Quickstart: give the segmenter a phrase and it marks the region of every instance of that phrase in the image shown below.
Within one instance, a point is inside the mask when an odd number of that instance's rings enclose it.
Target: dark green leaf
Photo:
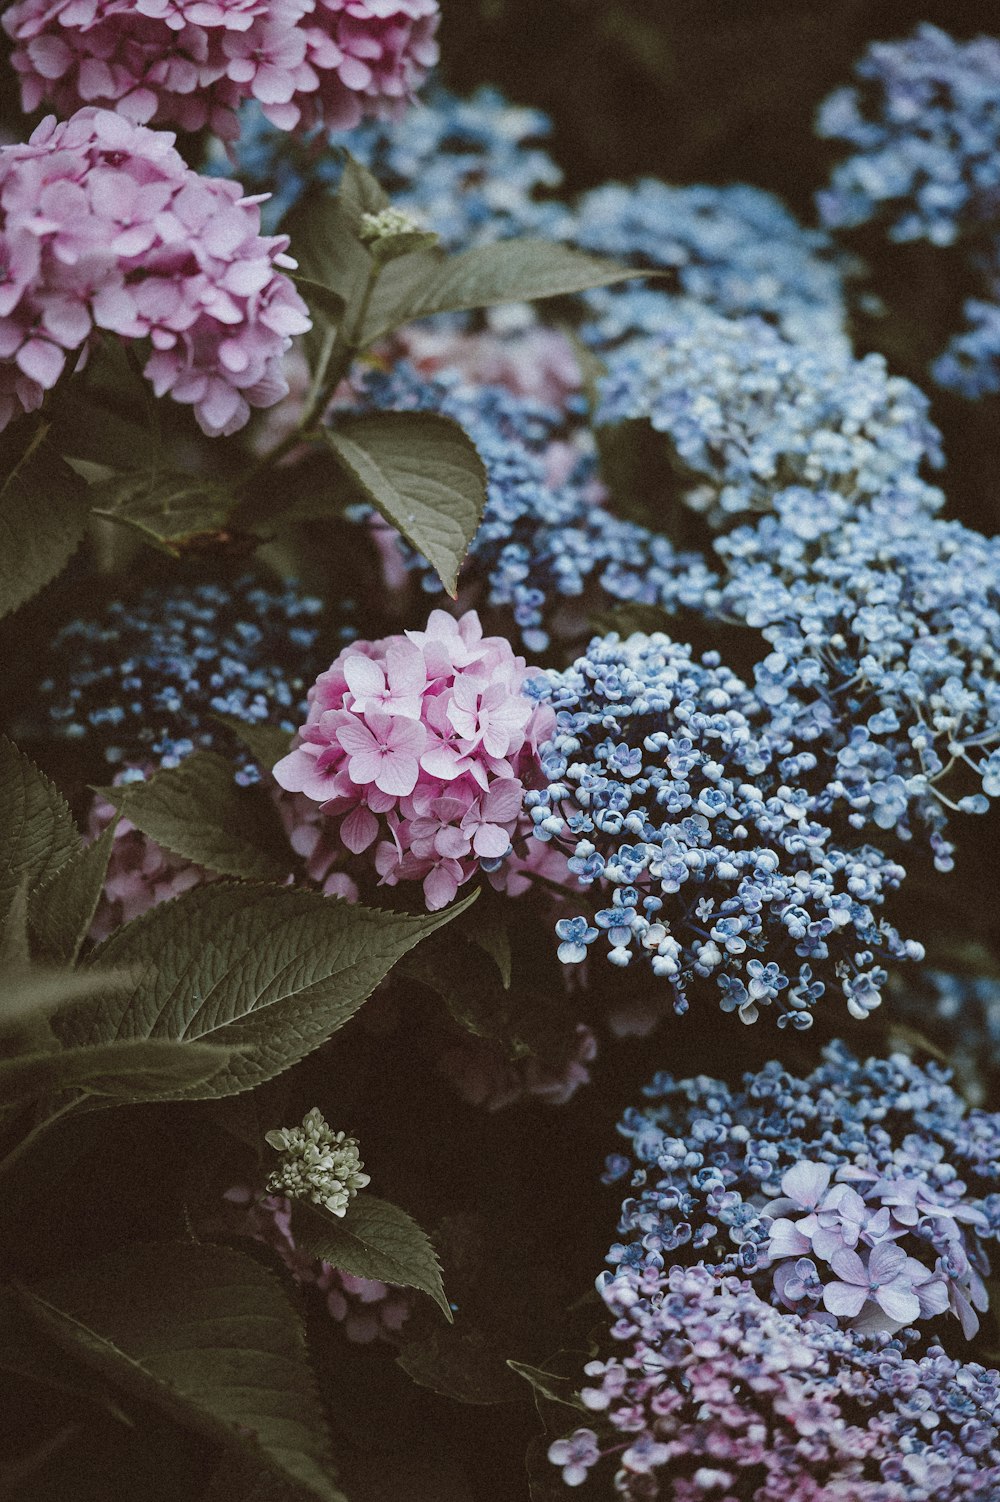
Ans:
[[[430,1240],[415,1221],[402,1209],[363,1191],[353,1201],[342,1219],[302,1202],[295,1207],[296,1243],[312,1255],[354,1276],[415,1288],[429,1295],[439,1306],[450,1322],[452,1315],[443,1287],[439,1263]]]
[[[0,1059],[0,1100],[6,1105],[78,1088],[93,1094],[111,1096],[133,1101],[169,1098],[179,1090],[203,1085],[230,1062],[234,1050],[209,1044],[175,1042],[159,1039],[125,1041]]]
[[[479,525],[486,499],[486,471],[474,445],[458,424],[437,414],[418,412],[385,413],[345,419],[324,434],[334,454],[367,498],[436,569],[450,595],[456,595],[458,571]]]
[[[0,927],[0,974],[6,971],[27,969],[31,961],[31,954],[28,923],[28,900],[29,882],[26,877],[19,884],[11,896],[6,915]]]
[[[213,715],[214,719],[225,725],[247,746],[258,765],[265,771],[270,771],[290,750],[292,735],[276,726],[264,724],[248,724],[232,716],[224,715]]]
[[[46,1016],[59,1007],[89,997],[102,996],[111,989],[132,993],[137,983],[137,974],[128,972],[107,972],[95,969],[75,970],[38,967],[25,970],[6,971],[0,977],[0,1032],[19,1027],[32,1018]]]
[[[173,556],[180,556],[201,538],[226,535],[228,517],[234,503],[231,493],[221,484],[184,475],[164,475],[155,471],[141,471],[121,474],[92,486],[89,493],[91,507],[95,514],[136,530],[151,544]]]
[[[353,1015],[399,958],[426,936],[463,911],[470,898],[440,913],[415,916],[370,909],[310,892],[242,884],[218,883],[188,892],[124,926],[97,950],[89,962],[102,968],[143,966],[144,978],[131,995],[108,997],[75,1008],[57,1018],[57,1030],[65,1043],[79,1046],[129,1038],[153,1037],[210,1041],[246,1050],[206,1085],[177,1093],[178,1098],[212,1098],[238,1093],[277,1075],[322,1044]]]
[[[302,275],[296,274],[292,277],[297,289],[307,304],[314,320],[324,320],[333,325],[338,325],[344,316],[345,304],[343,296],[331,288]]]
[[[502,990],[495,965],[480,948],[474,948],[454,933],[426,943],[406,959],[401,967],[405,975],[437,993],[459,1026],[476,1036],[496,1041],[514,1057],[526,1051],[511,1038],[513,1009],[510,1000]]]
[[[35,595],[62,571],[84,537],[87,519],[84,485],[46,441],[47,427],[39,428],[26,450],[0,482],[0,617],[10,613]]]
[[[80,840],[67,804],[52,782],[5,737],[0,736],[0,926],[4,921],[18,888],[24,883],[29,889],[51,877],[79,848]]]
[[[509,1369],[499,1348],[479,1330],[462,1327],[436,1330],[426,1338],[405,1344],[396,1360],[415,1382],[455,1401],[475,1405],[491,1405],[517,1402],[523,1399],[524,1389]]]
[[[484,893],[484,897],[465,921],[463,927],[471,940],[493,959],[500,974],[504,990],[510,990],[512,971],[512,955],[508,924],[508,908],[506,902],[492,893]]]
[[[303,195],[283,221],[282,228],[291,237],[291,251],[298,263],[300,276],[336,295],[344,308],[352,308],[367,282],[372,261],[363,245],[358,241],[350,213],[329,190],[314,188]],[[340,315],[334,312],[332,322],[339,323]]]
[[[122,1388],[166,1411],[173,1419],[242,1456],[255,1455],[261,1468],[296,1483],[299,1494],[328,1502],[345,1502],[335,1483],[323,1418],[300,1323],[284,1291],[271,1273],[243,1254],[220,1247],[180,1243],[130,1247],[63,1277],[43,1282],[24,1294],[25,1309],[64,1347]]]
[[[390,206],[389,196],[369,170],[348,152],[345,152],[346,161],[339,189],[339,201],[353,230],[357,234],[364,213],[376,214]]]
[[[367,245],[374,261],[382,267],[404,256],[431,249],[438,244],[438,236],[433,232],[422,230],[412,230],[384,236],[376,239]]]
[[[171,852],[216,873],[248,879],[284,879],[292,861],[273,805],[259,788],[242,788],[235,782],[231,763],[215,753],[202,751],[187,757],[178,767],[164,769],[146,781],[102,789],[101,794],[145,834]]]
[[[468,310],[510,302],[544,299],[634,278],[645,274],[555,243],[528,239],[503,241],[446,258],[432,249],[394,262],[383,271],[371,301],[361,340],[364,347],[403,324],[444,311]]]
[[[114,822],[91,844],[80,847],[59,870],[33,891],[29,911],[32,932],[42,952],[49,958],[70,965],[76,960],[80,948],[90,929],[105,880],[108,862],[115,838]]]

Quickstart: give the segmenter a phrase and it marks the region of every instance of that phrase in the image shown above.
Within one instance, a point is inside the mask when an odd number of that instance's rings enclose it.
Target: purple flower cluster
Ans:
[[[811,1076],[796,1079],[775,1062],[746,1077],[738,1090],[704,1076],[680,1081],[659,1074],[647,1089],[648,1105],[626,1113],[619,1130],[631,1141],[631,1156],[610,1157],[605,1182],[629,1178],[619,1231],[598,1284],[618,1351],[587,1363],[580,1402],[590,1422],[549,1446],[549,1459],[575,1487],[606,1459],[616,1464],[615,1491],[633,1501],[702,1502],[703,1497],[761,1502],[990,1502],[1000,1486],[1000,1373],[950,1357],[935,1338],[921,1349],[913,1322],[941,1315],[949,1296],[970,1335],[969,1291],[983,1307],[978,1236],[1000,1233],[1000,1117],[968,1110],[939,1068],[920,1068],[902,1055],[861,1063],[837,1043]]]
[[[156,393],[193,406],[200,427],[210,436],[232,433],[246,423],[252,407],[269,407],[288,391],[280,365],[293,336],[311,327],[307,309],[281,268],[292,268],[286,236],[261,237],[258,203],[233,182],[199,177],[174,149],[174,135],[149,130],[108,111],[86,108],[62,125],[46,118],[25,145],[0,146],[0,430],[21,412],[35,410],[66,368],[80,363],[96,331],[104,330],[129,340],[148,340],[152,348],[143,370]]]
[[[773,1308],[739,1278],[717,1276],[703,1266],[663,1270],[624,1266],[604,1281],[601,1289],[620,1354],[588,1362],[581,1399],[591,1423],[549,1447],[549,1456],[570,1486],[582,1484],[591,1468],[607,1458],[615,1463],[614,1492],[632,1502],[705,1502],[740,1502],[751,1495],[755,1502],[982,1502],[993,1502],[1000,1487],[1000,1372],[952,1359],[938,1344],[915,1356],[904,1338],[862,1335]]]
[[[1000,1232],[1000,1115],[969,1110],[940,1068],[917,1066],[901,1055],[862,1063],[834,1044],[822,1065],[805,1079],[794,1078],[775,1063],[744,1077],[741,1090],[704,1076],[681,1081],[659,1074],[646,1091],[650,1105],[626,1112],[619,1129],[632,1144],[632,1159],[618,1155],[608,1160],[608,1179],[628,1177],[633,1194],[623,1202],[618,1242],[608,1256],[612,1265],[661,1267],[697,1256],[718,1274],[751,1276],[760,1295],[798,1314],[837,1319],[864,1333],[895,1330],[952,1311],[969,1339],[986,1302],[984,1242]]]
[[[616,634],[596,639],[571,667],[531,679],[526,690],[556,710],[556,732],[539,750],[546,785],[526,797],[536,838],[563,851],[579,891],[597,890],[587,914],[558,920],[559,959],[579,964],[603,930],[612,965],[646,964],[673,989],[675,1011],[686,1012],[692,991],[716,989],[722,1007],[749,1024],[768,1008],[782,1026],[809,1027],[815,1003],[831,985],[841,991],[853,1016],[863,1017],[880,1003],[886,959],[922,958],[922,946],[903,940],[877,912],[906,873],[871,845],[847,846],[835,836],[811,787],[817,758],[804,742],[774,733],[769,708],[711,652],[698,659],[663,634],[635,634],[623,641]]]
[[[29,113],[48,101],[64,116],[85,105],[101,105],[138,124],[174,125],[191,132],[207,127],[224,139],[239,133],[235,111],[244,99],[257,99],[268,119],[284,130],[321,122],[332,128],[350,128],[366,116],[398,115],[437,59],[438,0],[21,0],[8,9],[2,24],[15,45],[11,59],[21,78],[23,108]]]

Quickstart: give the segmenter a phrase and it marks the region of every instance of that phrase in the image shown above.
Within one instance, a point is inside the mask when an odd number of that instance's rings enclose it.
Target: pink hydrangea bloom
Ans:
[[[107,106],[136,124],[174,125],[190,132],[207,127],[225,139],[239,133],[235,111],[245,99],[255,98],[274,125],[287,129],[321,122],[332,128],[352,127],[364,116],[396,116],[437,60],[438,0],[19,0],[3,16],[3,26],[14,43],[12,62],[20,77],[24,109],[32,112],[47,100],[64,116],[85,105]]]
[[[91,940],[102,941],[122,925],[141,915],[156,905],[215,878],[203,868],[170,853],[137,829],[126,818],[120,818],[116,827],[104,885],[90,930]],[[115,817],[115,808],[98,794],[91,807],[88,818],[88,836],[92,841],[101,835]]]
[[[280,1196],[266,1196],[257,1202],[249,1186],[237,1185],[225,1192],[224,1199],[235,1213],[235,1230],[271,1247],[298,1283],[315,1286],[324,1297],[329,1314],[343,1326],[348,1340],[360,1344],[396,1339],[411,1311],[411,1298],[405,1290],[379,1281],[357,1277],[310,1257],[296,1246],[291,1226],[291,1202]]]
[[[48,117],[24,145],[0,147],[0,430],[22,410],[35,410],[70,360],[81,360],[96,329],[152,345],[144,370],[156,393],[193,406],[198,423],[209,436],[232,433],[247,421],[251,407],[269,407],[287,392],[281,362],[293,336],[310,328],[308,312],[282,268],[291,268],[287,236],[261,237],[258,199],[245,198],[236,182],[199,177],[175,150],[173,134],[149,130],[108,111],[86,107],[64,124]]]
[[[420,880],[429,910],[443,908],[484,863],[491,869],[508,854],[520,822],[525,781],[535,775],[538,745],[550,731],[553,716],[522,692],[528,669],[503,637],[484,638],[478,616],[470,611],[458,620],[435,609],[425,630],[347,647],[310,690],[310,709],[293,750],[273,770],[280,787],[322,805],[345,855],[373,851],[371,859],[383,884]]]

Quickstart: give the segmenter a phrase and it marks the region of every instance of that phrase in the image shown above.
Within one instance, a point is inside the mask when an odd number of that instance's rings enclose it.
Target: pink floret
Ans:
[[[261,237],[259,201],[245,198],[238,183],[199,177],[175,150],[173,134],[151,130],[105,110],[85,107],[64,124],[47,117],[25,145],[0,146],[0,429],[21,412],[35,410],[70,362],[81,362],[97,329],[151,344],[144,371],[156,393],[193,406],[200,428],[209,436],[232,433],[245,424],[252,408],[272,406],[288,392],[281,365],[293,336],[311,327],[307,309],[281,268],[292,268],[286,236]]]
[[[237,108],[252,97],[279,129],[319,123],[337,129],[352,126],[365,116],[397,116],[437,61],[438,0],[22,0],[8,9],[1,22],[14,43],[11,62],[20,76],[23,106],[29,113],[46,101],[65,116],[84,105],[105,105],[136,124],[172,125],[188,131],[208,128],[225,139],[238,134]]]
[[[458,620],[436,609],[424,630],[347,647],[310,690],[310,709],[293,750],[273,770],[280,788],[319,806],[344,857],[365,855],[384,885],[420,880],[428,910],[443,908],[484,863],[490,871],[508,856],[521,822],[525,784],[535,778],[538,746],[551,730],[552,713],[523,692],[528,669],[503,637],[484,638],[477,615],[470,611]],[[325,842],[310,820],[299,842],[310,857]]]

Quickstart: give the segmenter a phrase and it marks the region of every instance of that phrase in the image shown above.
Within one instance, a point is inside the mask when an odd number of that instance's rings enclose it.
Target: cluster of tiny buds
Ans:
[[[267,1192],[309,1201],[338,1217],[343,1217],[356,1193],[370,1182],[370,1176],[364,1173],[357,1140],[341,1131],[334,1133],[317,1107],[306,1114],[300,1127],[280,1128],[268,1132],[264,1140],[282,1156],[279,1165],[268,1177]]]

